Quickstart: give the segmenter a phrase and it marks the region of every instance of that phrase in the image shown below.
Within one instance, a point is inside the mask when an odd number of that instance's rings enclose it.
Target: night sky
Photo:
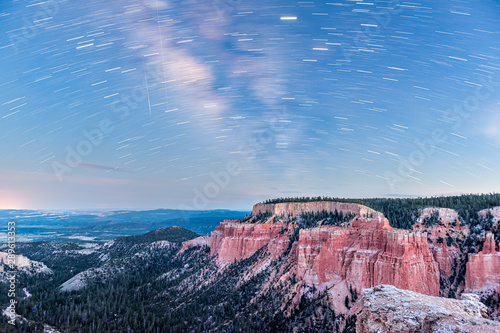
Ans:
[[[49,0],[45,1],[1,1],[0,12],[0,208],[67,209],[86,208],[128,208],[249,209],[254,202],[281,196],[329,196],[352,197],[441,195],[463,193],[494,192],[500,190],[500,1],[426,0],[417,2],[344,0],[312,1],[209,0],[205,1]]]

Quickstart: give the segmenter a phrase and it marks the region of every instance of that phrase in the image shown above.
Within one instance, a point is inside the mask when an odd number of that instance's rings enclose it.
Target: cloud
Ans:
[[[228,103],[218,94],[215,88],[215,77],[210,66],[196,56],[191,53],[189,43],[196,42],[196,36],[184,39],[173,23],[161,16],[151,20],[145,20],[146,17],[150,18],[153,13],[156,17],[156,7],[154,11],[148,9],[150,3],[146,1],[146,6],[142,10],[128,12],[135,20],[140,21],[144,19],[137,27],[130,32],[130,39],[146,46],[136,49],[136,56],[150,68],[156,68],[156,81],[161,83],[156,85],[156,89],[165,90],[165,95],[169,102],[184,106],[190,106],[191,116],[199,116],[201,111],[211,117],[220,115],[227,110]],[[215,106],[210,108],[204,108],[207,104]]]

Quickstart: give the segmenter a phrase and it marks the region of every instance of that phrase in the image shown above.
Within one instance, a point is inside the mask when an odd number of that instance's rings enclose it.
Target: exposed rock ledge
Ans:
[[[270,204],[255,204],[252,211],[252,215],[255,216],[259,214],[271,214],[275,216],[282,216],[280,215],[295,217],[305,212],[309,212],[318,213],[324,211],[329,212],[333,212],[336,210],[344,214],[349,213],[354,214],[357,216],[363,216],[367,217],[371,215],[375,216],[382,213],[380,213],[366,206],[352,203],[344,203],[329,201],[320,201],[316,202],[294,202]]]
[[[420,332],[425,333],[438,332],[442,333],[449,332],[457,333],[476,332],[487,333],[500,332],[500,323],[485,319],[487,309],[485,305],[480,302],[477,295],[469,294],[463,294],[461,300],[429,296],[406,290],[399,289],[390,285],[381,285],[376,287],[362,290],[361,298],[353,309],[353,313],[358,313],[356,328],[356,333],[389,333],[394,332],[401,333]]]

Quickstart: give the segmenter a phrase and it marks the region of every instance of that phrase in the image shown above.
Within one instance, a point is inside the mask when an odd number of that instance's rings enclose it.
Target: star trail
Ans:
[[[350,0],[330,2],[310,1],[245,1],[241,0],[187,1],[139,0],[85,1],[50,0],[46,1],[3,1],[0,5],[0,142],[2,154],[0,170],[0,208],[212,208],[248,208],[253,203],[270,197],[319,195],[352,197],[437,195],[499,191],[498,166],[500,162],[500,7],[498,1],[374,1]]]

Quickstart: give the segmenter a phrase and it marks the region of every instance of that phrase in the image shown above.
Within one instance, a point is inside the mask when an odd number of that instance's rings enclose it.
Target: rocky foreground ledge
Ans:
[[[423,333],[450,332],[457,333],[478,332],[487,333],[500,332],[500,323],[485,319],[487,309],[485,305],[480,302],[478,296],[474,294],[462,294],[462,300],[451,299],[424,295],[412,291],[399,289],[391,285],[380,285],[375,287],[362,290],[360,302],[352,309],[352,313],[357,314],[356,333],[412,333],[416,332]]]

